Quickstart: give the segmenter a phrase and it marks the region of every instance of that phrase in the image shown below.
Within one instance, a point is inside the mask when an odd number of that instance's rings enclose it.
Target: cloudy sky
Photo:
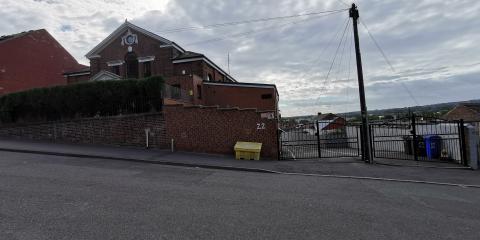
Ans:
[[[186,27],[299,14],[347,8],[348,0],[206,0],[199,1],[186,0],[108,0],[0,0],[0,36],[27,30],[45,28],[81,63],[89,64],[84,55],[127,19],[137,25],[178,43],[186,49],[203,53],[227,70],[227,56],[230,52],[230,72],[238,81],[276,84],[280,94],[280,106],[283,116],[314,114],[318,112],[342,112],[359,110],[357,82],[352,44],[352,27],[346,11],[331,15],[321,14],[317,15],[191,31],[173,32],[168,30]],[[362,21],[368,28],[391,63],[393,69],[389,66],[363,26],[359,26],[369,109],[400,107],[480,98],[480,49],[476,43],[480,41],[480,0],[357,0]]]

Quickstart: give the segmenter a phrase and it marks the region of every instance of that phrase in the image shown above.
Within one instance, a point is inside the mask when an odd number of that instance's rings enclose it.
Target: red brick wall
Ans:
[[[180,85],[180,88],[186,92],[187,93],[188,93],[193,90],[193,104],[199,105],[203,105],[204,103],[203,99],[205,94],[204,94],[202,90],[202,97],[200,100],[199,95],[199,94],[197,86],[201,86],[199,87],[202,88],[203,81],[202,80],[199,76],[195,75],[189,76],[190,75],[186,75],[182,76],[178,76],[170,77],[165,78],[165,83],[169,85]]]
[[[202,61],[194,61],[196,62],[192,62],[178,63],[174,64],[174,75],[183,75],[183,71],[185,71],[185,75],[196,75],[203,79],[204,75],[202,67]]]
[[[159,113],[157,114],[143,114],[111,117],[91,118],[67,121],[39,123],[0,127],[0,136],[7,137],[35,139],[36,140],[46,140],[62,142],[107,145],[144,147],[146,142],[145,137],[145,129],[149,128],[152,133],[149,138],[149,146],[154,147],[163,148],[167,146],[165,131],[165,121],[163,115]]]
[[[205,105],[218,105],[222,107],[255,108],[259,110],[272,111],[277,111],[277,96],[274,88],[243,87],[235,86],[227,86],[213,85],[203,84],[204,93],[205,97],[204,102]],[[262,94],[271,94],[273,98],[269,99],[262,99]]]
[[[212,78],[210,81],[217,81],[221,82],[225,81],[226,77],[221,73],[202,60],[197,60],[199,61],[180,63],[176,63],[174,66],[174,74],[177,75],[183,75],[183,71],[185,70],[185,74],[189,75],[191,74],[199,76],[200,78],[205,80],[207,79],[207,75],[210,74]]]
[[[215,107],[186,107],[179,105],[164,106],[164,113],[127,115],[123,116],[79,119],[70,121],[38,123],[9,126],[0,126],[0,136],[5,137],[21,138],[62,142],[122,146],[145,147],[145,129],[149,128],[151,132],[149,139],[149,146],[159,148],[169,148],[171,139],[174,139],[176,150],[185,151],[226,154],[234,155],[234,144],[238,141],[259,142],[263,144],[261,154],[262,158],[278,159],[277,120],[262,118],[262,113],[255,110],[222,109]]]
[[[196,106],[186,107],[175,105],[164,107],[164,112],[166,123],[166,134],[169,139],[173,138],[177,150],[185,151],[228,154],[234,154],[234,146],[237,141],[259,142],[263,144],[261,154],[261,158],[268,158],[277,159],[278,155],[277,128],[277,120],[262,118],[261,113],[254,110],[222,109],[215,107],[200,107]]]
[[[0,95],[15,92],[36,88],[47,87],[59,85],[64,85],[68,82],[62,74],[65,72],[77,69],[81,66],[46,30],[42,29],[41,30],[31,31],[22,36],[2,41],[0,45]]]

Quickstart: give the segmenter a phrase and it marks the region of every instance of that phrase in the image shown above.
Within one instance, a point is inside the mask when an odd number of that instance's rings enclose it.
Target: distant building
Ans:
[[[68,71],[78,71],[87,67],[80,64],[50,35],[45,29],[39,29],[0,37],[0,95],[15,92],[36,88],[47,87],[67,84],[67,80],[62,74]]]
[[[442,118],[446,120],[458,120],[462,119],[465,121],[480,122],[480,103],[462,103],[458,105],[453,109],[444,115]]]
[[[331,113],[326,114],[318,113],[317,118],[319,129],[320,130],[330,130],[346,128],[345,127],[346,122],[345,118],[339,116],[335,114]]]

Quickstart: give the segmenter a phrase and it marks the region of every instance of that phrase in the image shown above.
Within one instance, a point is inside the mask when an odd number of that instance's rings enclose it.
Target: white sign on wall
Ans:
[[[264,112],[266,113],[261,113],[261,118],[272,119],[276,118],[275,117],[275,116],[274,112]]]

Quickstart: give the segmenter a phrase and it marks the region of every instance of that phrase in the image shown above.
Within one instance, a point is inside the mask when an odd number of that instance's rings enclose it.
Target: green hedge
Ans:
[[[161,89],[162,91],[164,80],[160,77],[150,77],[150,78],[139,80],[127,80],[97,81],[57,87],[33,89],[27,91],[9,94],[0,97],[0,122],[5,123],[41,121],[49,121],[78,118],[100,116],[109,116],[123,114],[148,112],[151,111],[160,111],[162,106]]]

